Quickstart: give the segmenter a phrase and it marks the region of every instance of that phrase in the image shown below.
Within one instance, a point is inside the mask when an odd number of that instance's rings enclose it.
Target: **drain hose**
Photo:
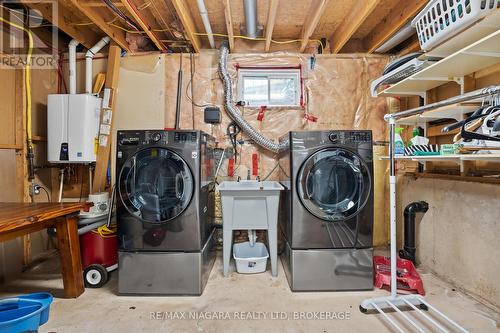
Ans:
[[[240,128],[257,144],[262,147],[273,152],[277,153],[287,148],[289,144],[288,140],[283,141],[278,144],[265,137],[252,127],[242,116],[238,108],[234,105],[232,89],[232,80],[227,70],[227,62],[229,51],[228,43],[225,41],[220,45],[219,56],[219,74],[223,82],[225,103],[225,108],[232,120],[237,123]]]

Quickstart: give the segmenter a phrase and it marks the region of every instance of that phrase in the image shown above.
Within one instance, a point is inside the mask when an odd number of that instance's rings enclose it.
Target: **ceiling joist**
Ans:
[[[308,14],[304,23],[301,34],[301,42],[299,52],[303,52],[309,42],[310,37],[314,32],[327,5],[330,0],[313,0],[309,8]]]
[[[199,53],[201,44],[199,36],[195,34],[196,30],[195,25],[188,9],[186,8],[184,0],[172,0],[172,3],[179,18],[185,30],[187,37],[190,41],[195,51]]]
[[[363,43],[368,53],[372,53],[384,43],[388,40],[406,24],[421,11],[428,1],[424,0],[406,0],[404,5],[396,5],[394,9],[390,14],[377,24],[373,31],[364,38]]]
[[[128,52],[131,52],[128,42],[126,40],[126,34],[123,30],[113,26],[109,24],[103,17],[98,9],[94,7],[84,6],[80,1],[76,0],[71,0],[71,3],[79,10],[98,27],[116,43],[120,47]],[[86,30],[85,28],[81,30]]]
[[[97,33],[90,29],[83,29],[79,28],[67,20],[72,15],[71,10],[66,7],[61,1],[58,4],[57,10],[53,10],[53,4],[45,2],[36,3],[32,1],[19,0],[24,4],[30,8],[37,11],[48,21],[71,37],[77,40],[87,48],[90,48],[101,38]],[[52,15],[57,12],[57,16]]]
[[[277,12],[279,1],[280,0],[270,0],[266,27],[265,34],[265,52],[269,52],[275,23]]]
[[[132,2],[128,0],[121,0],[122,5],[125,7],[128,12],[134,19],[155,45],[160,51],[164,51],[168,49],[161,41],[157,36],[153,30],[150,24],[154,17],[150,16],[146,18],[143,13],[140,13],[136,6]]]
[[[225,0],[224,3],[224,8],[225,20],[228,38],[230,50],[234,50],[234,38],[233,23],[231,13],[230,0]]]
[[[361,25],[377,6],[381,0],[367,0],[365,1],[355,1],[353,7],[333,34],[330,39],[331,51],[333,53],[339,53],[342,48],[350,39]]]

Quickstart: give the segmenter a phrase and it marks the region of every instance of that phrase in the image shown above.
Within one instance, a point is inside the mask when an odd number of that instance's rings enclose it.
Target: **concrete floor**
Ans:
[[[232,272],[227,279],[222,276],[221,254],[219,255],[211,273],[206,289],[201,297],[131,297],[117,296],[117,273],[112,274],[110,281],[102,289],[88,289],[77,299],[55,298],[48,323],[41,327],[40,332],[247,332],[263,331],[272,332],[394,332],[380,314],[361,314],[358,307],[362,300],[371,297],[388,295],[388,291],[378,290],[362,292],[291,293],[280,263],[278,278],[271,277],[270,271],[255,275],[240,275]],[[429,273],[421,272],[427,294],[426,300],[472,332],[499,332],[500,316],[475,300],[455,290],[450,286]],[[59,262],[56,256],[26,272],[18,279],[0,287],[0,297],[26,292],[49,291],[59,298],[62,294],[62,281],[59,272]],[[323,316],[337,317],[337,319],[299,319],[295,316],[313,316],[314,312],[323,312]],[[170,318],[157,314],[151,314],[157,312],[170,313]],[[408,315],[418,319],[418,314],[409,310]],[[182,315],[199,317],[182,319]],[[407,326],[408,333],[413,331]]]

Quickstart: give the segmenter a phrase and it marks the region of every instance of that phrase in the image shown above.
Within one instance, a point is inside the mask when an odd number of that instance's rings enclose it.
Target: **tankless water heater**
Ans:
[[[100,117],[101,99],[91,94],[53,94],[48,96],[48,161],[52,163],[90,163],[96,161],[96,151]]]

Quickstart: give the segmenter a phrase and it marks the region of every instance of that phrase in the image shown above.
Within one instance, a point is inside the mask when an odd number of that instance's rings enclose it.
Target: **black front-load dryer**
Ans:
[[[280,153],[280,181],[285,186],[280,203],[279,225],[286,244],[284,253],[285,271],[293,290],[348,290],[371,289],[373,284],[372,279],[373,195],[373,159],[371,131],[333,131],[323,131],[291,132],[280,140],[288,140],[290,144],[288,149]]]
[[[119,289],[121,293],[188,294],[197,294],[201,292],[197,276],[202,274],[202,269],[199,263],[208,252],[212,238],[213,224],[210,218],[213,214],[214,171],[213,160],[214,138],[200,131],[168,130],[117,131],[116,178],[116,195],[117,217],[120,258],[120,270]],[[185,269],[185,265],[200,266],[195,281],[191,277],[193,268]],[[180,278],[193,284],[189,286],[176,282]]]

